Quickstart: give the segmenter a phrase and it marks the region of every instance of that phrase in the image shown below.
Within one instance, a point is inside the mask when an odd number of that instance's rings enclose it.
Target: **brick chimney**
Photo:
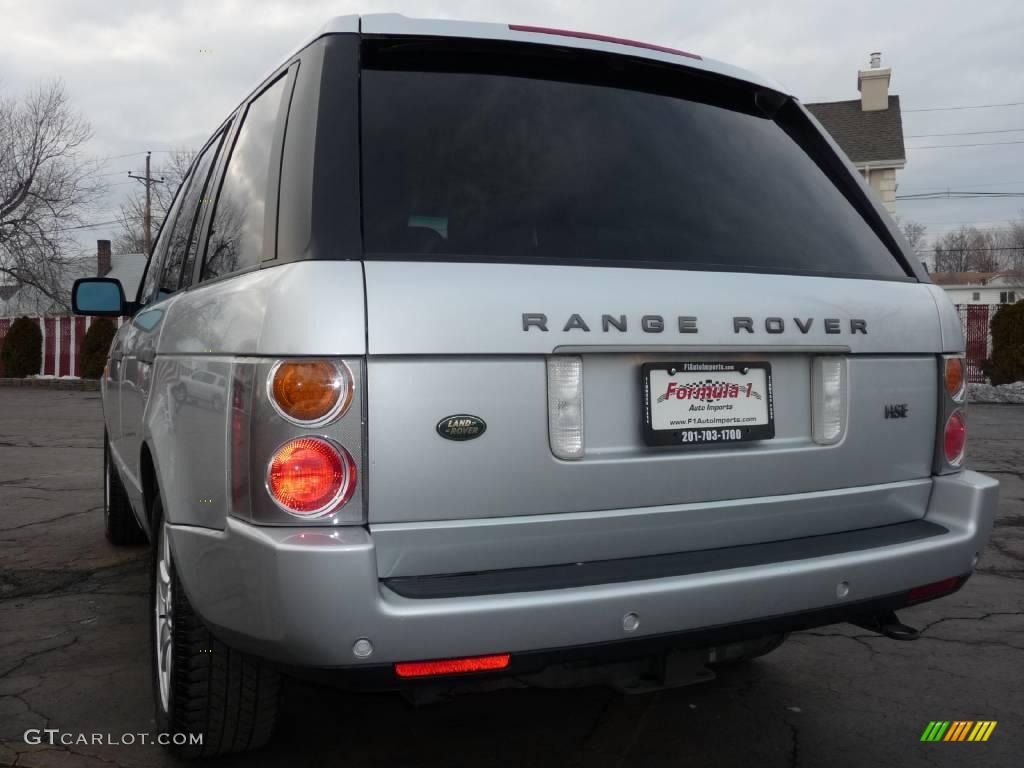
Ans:
[[[112,270],[111,255],[111,240],[97,240],[97,277],[102,277],[108,274]]]
[[[861,105],[862,111],[875,111],[888,109],[888,100],[891,75],[891,68],[881,68],[881,52],[871,52],[869,67],[858,71],[858,89],[861,94]]]

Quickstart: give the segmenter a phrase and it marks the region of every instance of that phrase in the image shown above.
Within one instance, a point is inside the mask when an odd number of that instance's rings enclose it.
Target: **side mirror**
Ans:
[[[81,278],[74,282],[72,293],[72,307],[75,314],[83,315],[116,317],[127,314],[127,308],[123,288],[119,280],[111,278]]]

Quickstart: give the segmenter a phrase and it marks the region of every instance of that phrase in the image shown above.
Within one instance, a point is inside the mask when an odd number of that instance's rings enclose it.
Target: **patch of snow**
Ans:
[[[969,403],[1001,403],[1024,404],[1024,381],[1001,385],[977,384],[968,384],[968,390],[967,397]]]

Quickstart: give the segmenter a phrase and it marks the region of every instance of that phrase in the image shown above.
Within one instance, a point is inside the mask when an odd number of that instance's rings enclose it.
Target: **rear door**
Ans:
[[[594,512],[810,493],[919,480],[930,475],[935,430],[936,358],[942,347],[934,300],[917,280],[860,185],[813,130],[799,105],[773,92],[721,78],[616,58],[538,53],[540,47],[506,48],[491,57],[483,44],[459,56],[459,43],[364,42],[362,85],[363,221],[368,332],[369,516],[371,523],[408,523]],[[570,460],[555,455],[552,425],[560,407],[549,369],[570,359],[582,372],[582,455]],[[799,520],[799,530],[772,532],[776,538],[881,524],[923,515],[923,506],[894,497],[885,503],[853,504]],[[829,405],[841,423],[834,441],[815,440],[826,376],[842,378]],[[448,441],[436,426],[452,415],[476,415],[487,429],[474,440]],[[728,397],[737,376],[759,376],[742,411]],[[666,417],[662,397],[685,390],[691,394]],[[765,537],[763,527],[750,520],[734,539]],[[907,405],[905,419],[884,419],[887,405]],[[738,420],[725,423],[715,417],[731,410]]]
[[[129,329],[125,330],[122,347],[122,374],[120,392],[121,431],[120,448],[124,461],[137,473],[143,437],[143,418],[150,393],[153,365],[169,297],[189,284],[197,246],[192,234],[199,219],[207,182],[225,133],[225,128],[200,152],[190,172],[183,181],[159,238],[140,297],[145,306],[132,318]],[[187,395],[184,389],[170,393],[178,401]]]

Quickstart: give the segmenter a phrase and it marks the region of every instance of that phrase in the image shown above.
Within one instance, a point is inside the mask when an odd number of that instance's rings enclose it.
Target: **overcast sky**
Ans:
[[[898,174],[899,194],[936,189],[1024,192],[1024,105],[998,108],[910,112],[914,109],[1024,102],[1024,4],[1018,0],[865,0],[844,4],[807,0],[712,1],[512,0],[427,2],[226,0],[0,0],[0,91],[9,96],[48,78],[64,78],[75,105],[93,125],[92,155],[102,157],[139,151],[198,146],[257,82],[330,17],[349,13],[395,11],[414,16],[520,23],[598,32],[681,48],[742,66],[778,80],[805,102],[857,98],[856,71],[867,64],[869,51],[882,50],[884,66],[893,67],[892,92],[901,95],[908,150],[907,168]],[[933,235],[966,223],[990,227],[1020,214],[1024,199],[898,202],[898,214],[925,223]],[[124,173],[142,170],[143,154],[107,161],[111,196],[92,221],[111,219],[120,199],[132,189]],[[972,148],[912,149],[917,146],[995,142],[1012,142]],[[917,135],[1005,129],[1019,132],[913,138]],[[84,240],[117,236],[117,227],[96,227]]]

